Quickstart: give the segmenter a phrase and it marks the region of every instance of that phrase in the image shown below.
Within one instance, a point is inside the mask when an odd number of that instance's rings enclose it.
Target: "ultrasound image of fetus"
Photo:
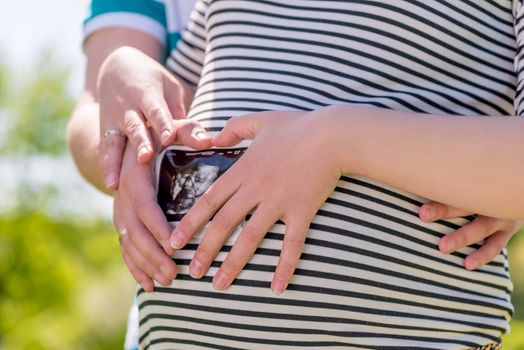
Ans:
[[[157,158],[157,199],[159,205],[169,222],[179,222],[194,204],[217,179],[232,166],[235,161],[245,152],[246,147],[220,149],[196,150],[178,149],[173,145],[170,149],[166,150],[162,157]]]
[[[215,165],[210,165],[203,163],[197,163],[184,169],[172,177],[171,188],[171,200],[167,205],[167,214],[184,214],[188,212],[198,197],[202,195],[218,177],[219,171],[219,167]]]

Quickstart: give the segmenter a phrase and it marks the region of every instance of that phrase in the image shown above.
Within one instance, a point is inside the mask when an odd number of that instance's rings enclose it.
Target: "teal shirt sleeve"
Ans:
[[[89,13],[83,24],[84,34],[84,40],[97,30],[110,27],[124,27],[142,31],[153,36],[164,45],[167,45],[168,36],[172,36],[174,33],[168,33],[166,15],[166,9],[164,3],[156,0],[92,0],[89,7]]]

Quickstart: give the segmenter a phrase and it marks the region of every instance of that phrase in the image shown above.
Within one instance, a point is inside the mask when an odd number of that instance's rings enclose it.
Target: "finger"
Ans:
[[[175,249],[181,249],[193,235],[201,230],[202,228],[222,206],[238,189],[240,185],[240,177],[235,170],[236,163],[230,169],[216,180],[206,191],[203,195],[199,197],[188,212],[184,216],[175,229],[170,238],[170,244]]]
[[[154,277],[157,281],[162,283],[173,280],[176,276],[176,265],[172,259],[165,252],[146,228],[142,224],[129,207],[126,211],[122,210],[124,222],[124,227],[128,228],[128,233],[122,240],[122,245],[133,259],[137,265],[151,277]]]
[[[497,257],[506,246],[513,235],[513,233],[508,231],[499,231],[487,238],[483,245],[479,249],[472,253],[466,258],[464,262],[464,266],[469,270],[474,270],[488,263]]]
[[[299,260],[302,253],[305,240],[309,226],[309,220],[294,219],[286,222],[286,228],[281,252],[277,267],[272,281],[271,288],[274,294],[279,295],[283,293],[287,288],[288,284],[292,277]]]
[[[154,284],[152,279],[143,271],[136,265],[122,247],[121,249],[122,255],[125,262],[130,272],[137,283],[141,285],[143,289],[147,292],[154,292]]]
[[[255,205],[251,198],[246,193],[237,193],[231,197],[228,201],[215,215],[209,225],[195,253],[189,266],[190,275],[194,278],[201,278],[206,272],[214,259],[224,244],[226,240]]]
[[[254,139],[258,133],[262,125],[261,121],[264,116],[264,113],[256,113],[243,116],[234,117],[230,118],[220,133],[213,138],[212,142],[214,146],[221,147],[225,147],[234,145],[245,139]]]
[[[131,144],[137,152],[137,158],[139,162],[144,163],[150,160],[153,155],[153,149],[150,135],[140,114],[141,113],[134,109],[128,109],[124,114],[124,124],[127,135]]]
[[[119,245],[121,253],[128,269],[136,281],[138,283],[139,283],[146,292],[152,292],[154,289],[154,284],[152,279],[141,269],[137,266],[133,260],[126,251],[123,244],[125,237],[119,237]],[[113,203],[113,222],[115,229],[116,227],[117,232],[121,232],[124,227],[122,220],[122,216],[119,204],[119,199],[118,192],[115,196],[115,199]]]
[[[173,249],[170,245],[169,240],[171,229],[157,201],[157,197],[152,184],[145,181],[137,181],[132,184],[134,193],[141,194],[130,197],[133,207],[132,211],[137,215],[140,221],[163,248],[168,255],[172,255]]]
[[[162,274],[160,270],[154,264],[150,263],[148,259],[135,247],[132,241],[129,237],[129,233],[121,239],[121,248],[123,252],[125,252],[133,263],[140,269],[150,278],[152,278],[163,285],[169,285],[172,280]]]
[[[455,218],[459,217],[468,216],[474,213],[452,207],[441,203],[435,202],[430,202],[421,206],[419,210],[419,218],[425,222],[429,222],[438,220]]]
[[[185,100],[187,98],[191,100],[193,96],[186,96],[184,87],[181,85],[183,84],[170,74],[166,74],[164,81],[165,86],[164,91],[164,96],[167,103],[169,109],[172,115],[173,119],[184,119],[186,116]]]
[[[478,242],[497,231],[499,227],[500,220],[490,218],[482,216],[479,216],[471,222],[463,226],[457,230],[441,238],[439,242],[439,250],[443,253],[448,254]]]
[[[99,146],[99,152],[98,156],[99,162],[106,187],[110,190],[115,190],[118,188],[120,171],[121,167],[123,154],[126,142],[123,131],[122,136],[118,135],[106,135],[108,136],[101,135]]]
[[[166,146],[174,142],[176,135],[174,134],[173,119],[166,102],[160,92],[150,88],[150,91],[143,94],[140,107],[141,107],[142,112],[146,119],[158,136],[160,141],[163,146]]]
[[[213,278],[213,286],[220,290],[227,289],[252,257],[263,238],[276,221],[278,217],[273,209],[265,209],[260,205],[243,227],[231,250],[222,264],[219,270]]]
[[[206,149],[211,147],[211,141],[212,139],[205,129],[195,120],[182,120],[178,121],[175,121],[176,134],[177,138],[177,142],[195,149]]]

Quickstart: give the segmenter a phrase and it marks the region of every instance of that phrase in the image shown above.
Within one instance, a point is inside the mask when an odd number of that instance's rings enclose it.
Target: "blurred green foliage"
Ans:
[[[52,220],[39,211],[23,211],[0,217],[0,316],[0,348],[12,349],[118,349],[122,346],[126,312],[130,298],[121,298],[122,294],[129,296],[131,291],[122,291],[121,263],[115,238],[108,223],[104,221],[81,222],[69,219],[62,221]]]
[[[56,202],[57,192],[53,185],[39,186],[32,184],[24,171],[33,157],[56,157],[69,161],[66,157],[65,127],[74,105],[74,98],[66,91],[69,69],[58,63],[49,52],[44,52],[36,66],[24,75],[12,71],[0,61],[0,154],[11,161],[20,176],[12,186],[16,187],[16,200],[14,205],[0,213],[0,350],[57,349],[122,349],[127,313],[133,292],[133,283],[121,260],[117,241],[111,225],[107,219],[49,216],[50,209]]]
[[[42,154],[49,155],[57,155],[64,154],[66,150],[64,139],[65,127],[74,105],[74,99],[66,92],[66,84],[70,73],[70,69],[54,62],[51,51],[44,51],[40,59],[29,76],[25,77],[10,76],[9,71],[5,65],[0,70],[0,96],[4,95],[4,104],[5,112],[9,118],[7,126],[7,132],[0,145],[1,153],[7,153],[18,156]]]

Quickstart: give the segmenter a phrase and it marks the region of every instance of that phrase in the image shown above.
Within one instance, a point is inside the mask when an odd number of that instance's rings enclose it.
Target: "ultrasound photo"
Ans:
[[[188,212],[195,202],[211,185],[222,174],[245,152],[246,148],[213,149],[201,151],[177,149],[175,145],[166,150],[163,156],[158,160],[160,164],[157,168],[158,185],[157,196],[158,202],[166,217],[171,222],[180,221],[184,214]]]

